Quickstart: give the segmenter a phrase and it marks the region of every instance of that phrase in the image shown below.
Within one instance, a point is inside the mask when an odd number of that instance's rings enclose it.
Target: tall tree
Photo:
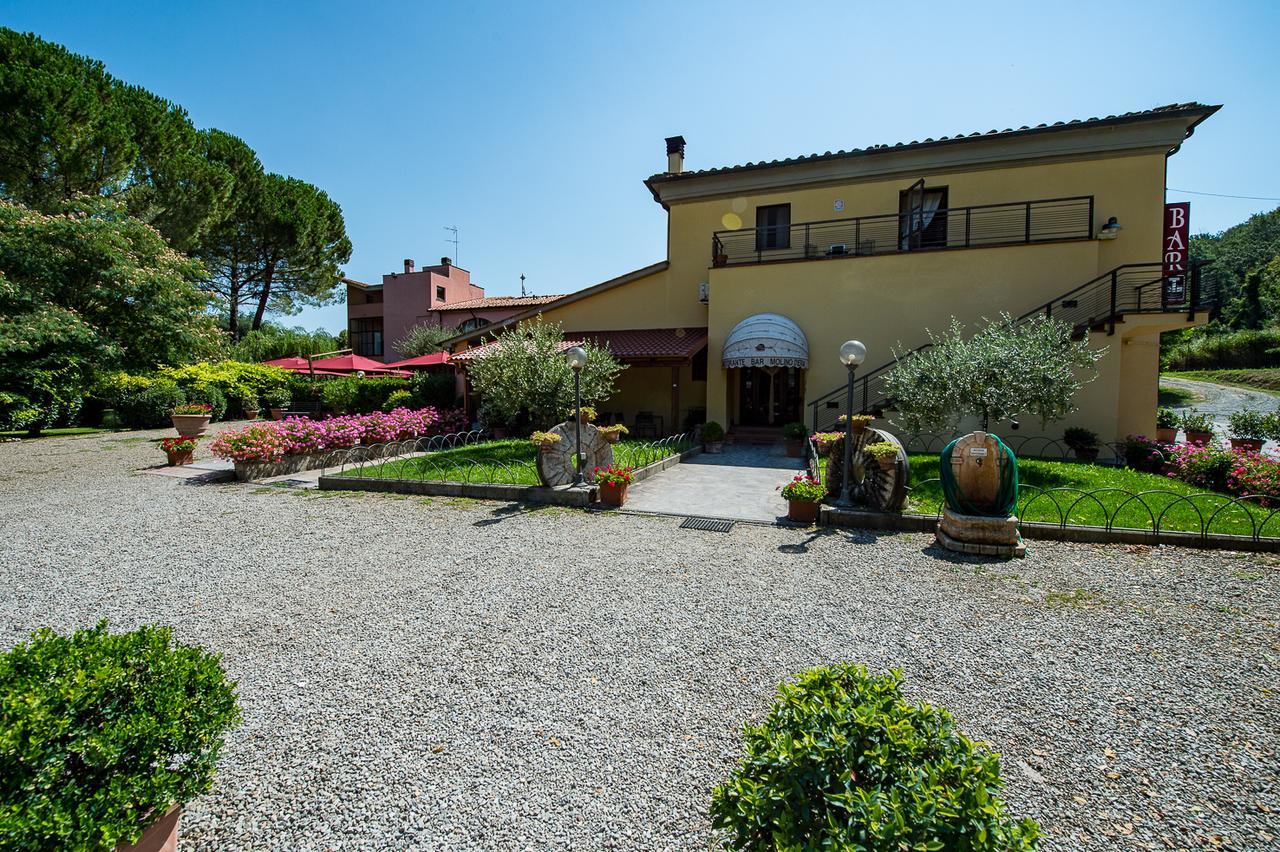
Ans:
[[[1244,222],[1216,234],[1197,234],[1191,241],[1192,259],[1213,261],[1205,270],[1206,280],[1216,285],[1225,302],[1225,314],[1230,328],[1242,328],[1236,322],[1235,317],[1252,319],[1254,315],[1239,303],[1246,297],[1245,286],[1249,275],[1254,269],[1264,268],[1280,255],[1280,208],[1268,212],[1254,215]],[[1278,318],[1272,314],[1263,318],[1264,324],[1274,324]]]

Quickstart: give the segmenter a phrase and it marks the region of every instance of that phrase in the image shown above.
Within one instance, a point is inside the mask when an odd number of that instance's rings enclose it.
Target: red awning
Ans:
[[[435,352],[385,365],[389,368],[416,369],[445,365],[451,360],[448,352]]]
[[[651,364],[682,364],[691,360],[707,343],[707,328],[666,328],[662,329],[639,329],[604,331],[566,332],[557,349],[562,352],[575,345],[588,341],[607,350],[621,362],[640,365]],[[481,346],[453,354],[450,360],[464,362],[480,357],[497,344],[495,340]]]
[[[289,356],[260,362],[265,365],[274,366],[289,370],[306,369],[308,366],[306,359],[299,356]]]
[[[363,370],[366,374],[389,375],[408,377],[412,375],[406,371],[391,369],[386,365],[366,357],[353,354],[349,354],[340,356],[313,361],[312,366],[318,370],[322,369],[343,373],[352,373]]]

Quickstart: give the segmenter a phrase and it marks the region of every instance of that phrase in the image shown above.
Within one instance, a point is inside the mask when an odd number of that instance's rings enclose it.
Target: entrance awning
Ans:
[[[761,367],[794,367],[807,368],[808,356],[807,338],[797,324],[785,316],[773,313],[763,313],[751,316],[738,323],[731,331],[726,339],[723,351],[723,367],[728,368]]]

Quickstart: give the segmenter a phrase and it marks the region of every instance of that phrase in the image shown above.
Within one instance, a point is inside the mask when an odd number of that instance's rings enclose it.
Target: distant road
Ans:
[[[1160,385],[1193,393],[1202,399],[1187,405],[1173,406],[1179,412],[1192,408],[1211,415],[1214,419],[1219,438],[1227,436],[1227,418],[1234,411],[1245,409],[1264,411],[1276,410],[1279,401],[1275,396],[1262,392],[1237,387],[1181,378],[1161,376]],[[1275,450],[1279,447],[1272,441],[1264,446],[1264,450]]]

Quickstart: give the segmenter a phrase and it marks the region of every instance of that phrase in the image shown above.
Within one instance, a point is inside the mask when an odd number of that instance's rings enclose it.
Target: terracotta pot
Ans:
[[[876,462],[881,469],[887,472],[892,472],[896,470],[897,455],[893,456],[885,457],[877,457]]]
[[[114,852],[176,852],[178,827],[182,807],[176,805],[171,808],[144,831],[136,843],[118,843]]]
[[[1247,439],[1231,438],[1230,441],[1233,450],[1254,452],[1255,453],[1260,452],[1264,441],[1257,439]]]
[[[1201,445],[1210,443],[1213,438],[1213,432],[1195,432],[1187,431],[1187,438],[1188,442]]]
[[[282,420],[284,415],[284,408],[273,407],[269,409],[270,418],[277,421]]]
[[[708,441],[704,443],[704,451],[711,454],[719,454],[723,452],[723,441]]]
[[[788,439],[786,442],[786,453],[788,457],[797,458],[802,455],[803,439]]]
[[[198,437],[205,433],[211,420],[211,415],[188,415],[172,414],[171,420],[174,427],[180,435],[188,437]]]
[[[1081,461],[1092,462],[1096,461],[1099,451],[1099,447],[1077,447],[1073,449],[1075,457]]]
[[[538,444],[538,451],[544,453],[550,452],[556,448],[559,442],[550,442],[546,443]]]
[[[618,485],[607,483],[601,483],[598,487],[599,497],[600,501],[606,505],[620,507],[626,502],[628,485],[626,483]]]
[[[621,433],[614,431],[602,431],[601,434],[606,442],[612,444],[618,443],[621,438]]]
[[[854,421],[852,424],[852,435],[862,435],[867,429],[869,424],[862,421]]]
[[[178,466],[189,465],[193,463],[193,456],[194,450],[189,450],[185,451],[170,451],[166,453],[169,466]]]
[[[245,409],[244,412],[246,419],[251,420],[256,420],[259,415],[259,410],[255,408],[251,409]]]
[[[1157,427],[1156,432],[1156,437],[1159,442],[1166,443],[1175,443],[1177,436],[1177,428],[1161,427]]]
[[[718,267],[722,267],[726,266],[728,261],[727,254],[718,254],[713,256],[713,266]]]
[[[816,502],[800,501],[788,501],[788,518],[793,521],[806,524],[812,524],[816,522],[818,518],[820,510],[820,503]]]
[[[817,453],[819,456],[824,458],[829,456],[832,448],[832,443],[825,441],[817,441],[815,444]]]

